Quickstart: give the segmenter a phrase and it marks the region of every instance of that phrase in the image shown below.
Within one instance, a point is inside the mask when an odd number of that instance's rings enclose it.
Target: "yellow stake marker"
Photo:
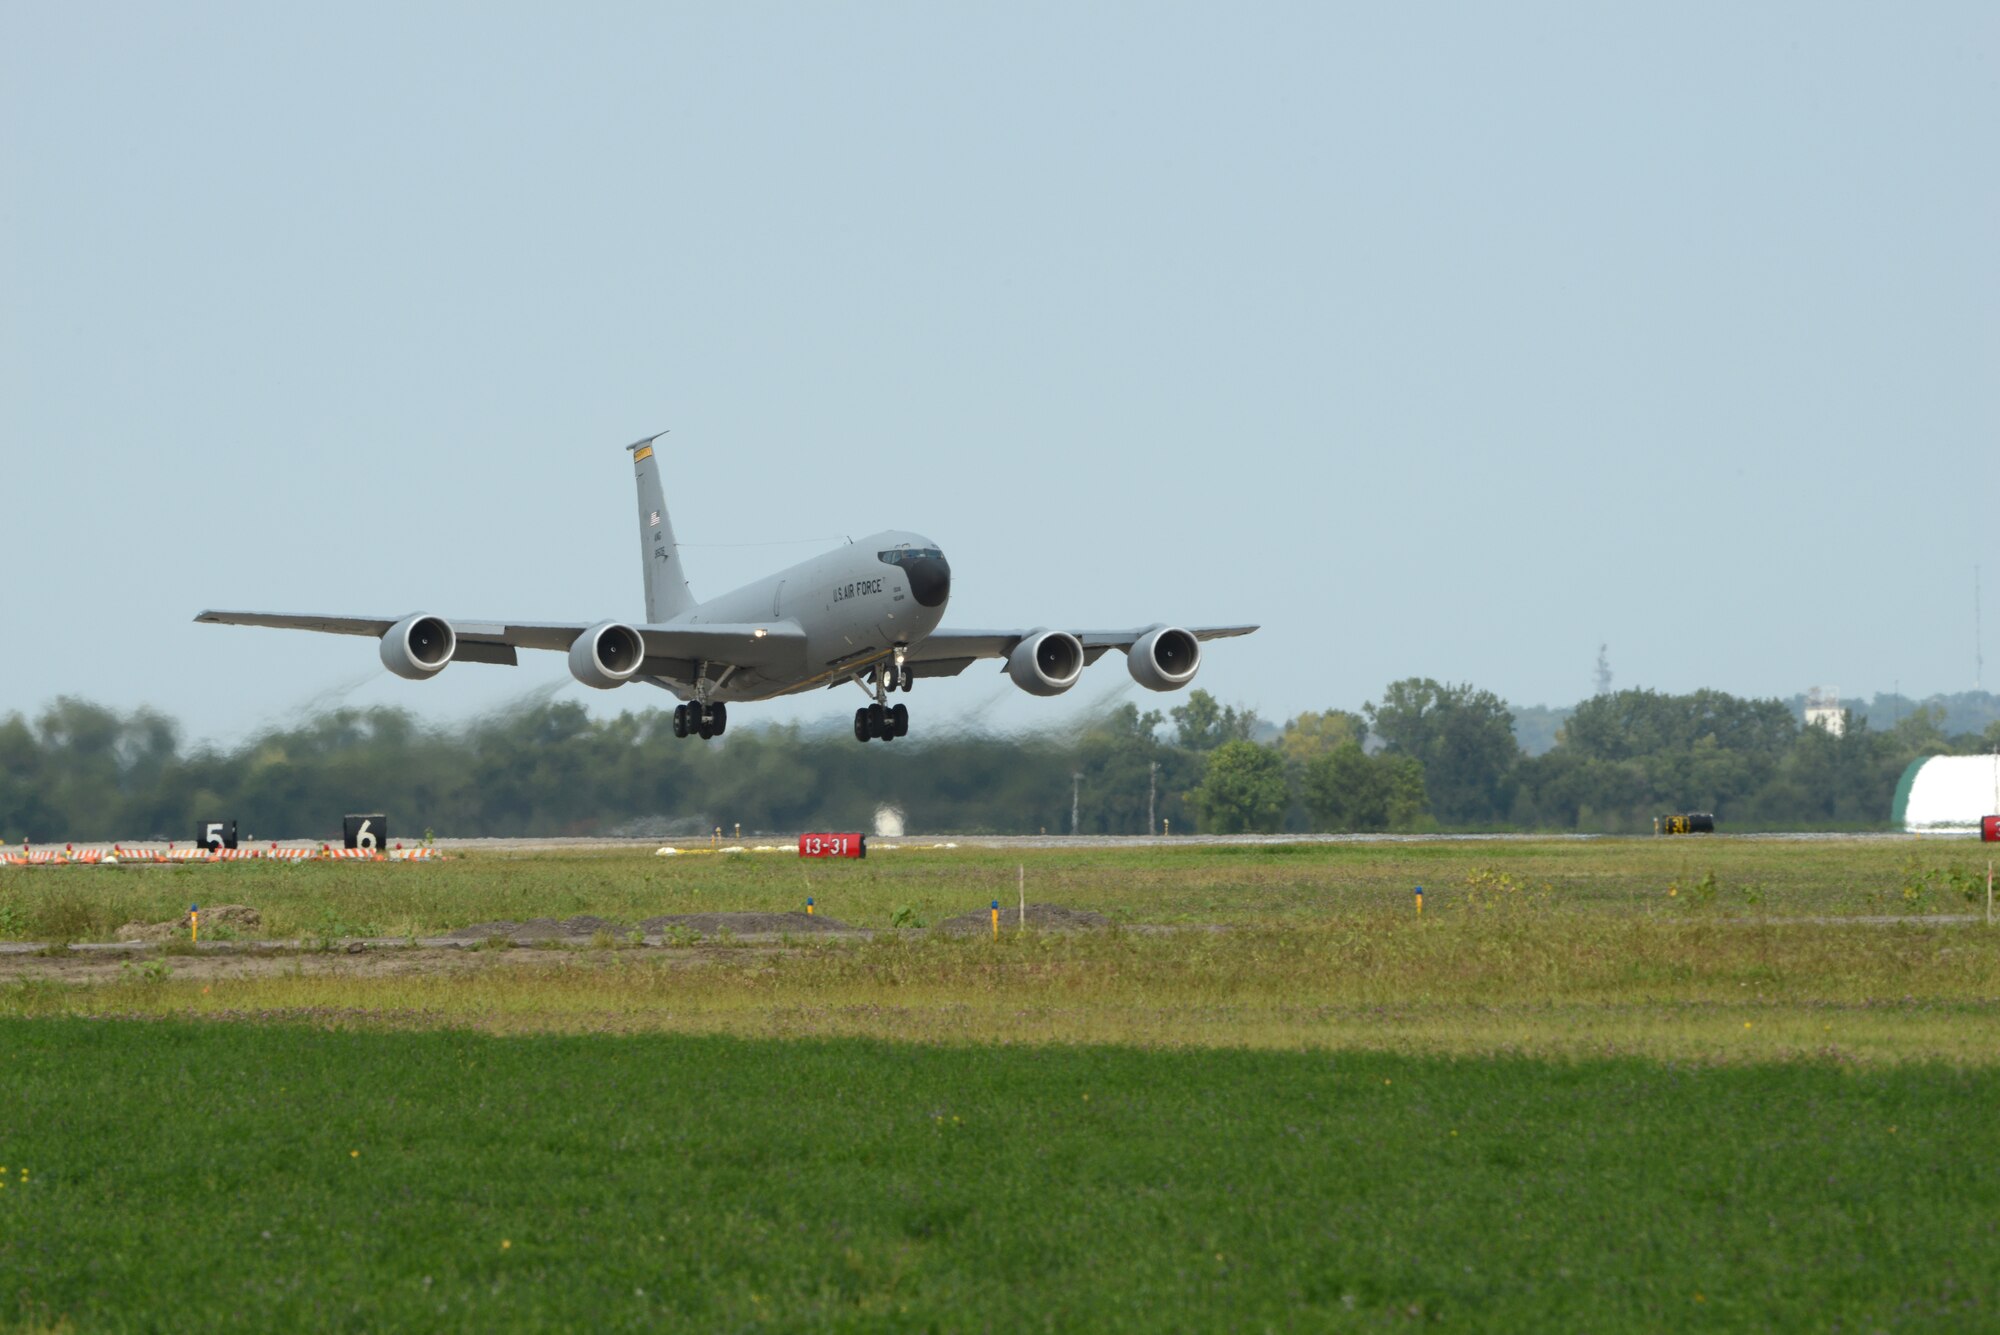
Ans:
[[[993,936],[997,942],[999,936],[999,922],[1000,914],[998,901],[996,899],[991,902],[991,920]]]
[[[1423,887],[1417,886],[1415,889],[1415,907],[1417,916],[1421,916],[1423,910],[1424,896]]]
[[[191,904],[190,909],[191,944],[198,943],[198,904]]]
[[[808,897],[806,904],[806,912],[808,916],[814,916],[814,901],[812,897]]]

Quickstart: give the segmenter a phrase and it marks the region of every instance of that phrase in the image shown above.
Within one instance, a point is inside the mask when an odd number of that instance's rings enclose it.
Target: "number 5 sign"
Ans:
[[[344,848],[378,853],[387,841],[388,835],[386,815],[377,814],[347,815],[344,820]]]

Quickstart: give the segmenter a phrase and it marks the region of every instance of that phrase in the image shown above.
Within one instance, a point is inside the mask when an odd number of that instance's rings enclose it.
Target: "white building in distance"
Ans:
[[[1848,712],[1841,706],[1837,687],[1813,687],[1807,692],[1804,719],[1806,727],[1819,727],[1836,737],[1844,736]]]

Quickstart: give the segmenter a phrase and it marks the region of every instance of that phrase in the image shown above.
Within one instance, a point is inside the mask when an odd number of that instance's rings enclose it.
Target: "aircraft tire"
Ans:
[[[673,732],[676,738],[685,738],[688,734],[688,707],[683,704],[677,706],[673,712]]]
[[[714,734],[718,736],[722,735],[726,729],[727,714],[725,705],[718,703],[711,707],[711,714]]]
[[[714,736],[715,730],[712,724],[704,718],[698,726],[697,733],[702,740],[709,740]]]
[[[856,711],[854,725],[856,740],[864,743],[870,740],[867,709],[863,708]]]
[[[898,738],[907,736],[909,729],[909,713],[907,705],[899,703],[889,710],[890,735]]]

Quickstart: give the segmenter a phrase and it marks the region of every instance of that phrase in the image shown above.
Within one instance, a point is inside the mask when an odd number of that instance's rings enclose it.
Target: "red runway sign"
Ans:
[[[799,853],[801,857],[826,857],[866,858],[866,836],[858,833],[807,833],[801,835],[799,841]]]

